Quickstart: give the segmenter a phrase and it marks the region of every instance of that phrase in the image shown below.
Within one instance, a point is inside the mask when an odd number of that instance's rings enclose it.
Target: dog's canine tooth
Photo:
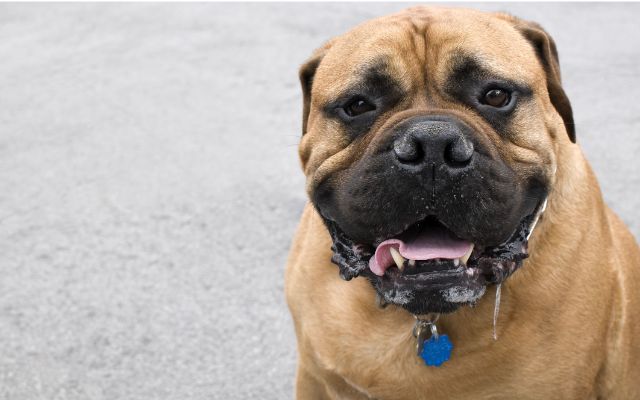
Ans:
[[[460,263],[460,259],[456,258],[458,259],[454,259],[453,262],[454,266],[456,266],[457,267]]]
[[[474,247],[474,245],[472,245],[466,254],[461,257],[460,260],[466,265],[473,251]]]
[[[408,265],[411,267],[415,267],[416,265],[416,260],[411,259],[408,261]]]
[[[389,250],[392,257],[395,263],[400,270],[403,271],[404,267],[405,258],[400,254],[396,248],[390,246]]]

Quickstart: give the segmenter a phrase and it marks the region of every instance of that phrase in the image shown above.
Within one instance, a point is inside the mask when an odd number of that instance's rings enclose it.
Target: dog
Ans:
[[[640,254],[637,243],[620,219],[605,205],[595,177],[577,142],[571,105],[561,85],[558,54],[553,39],[537,24],[505,14],[462,9],[418,7],[363,23],[319,48],[299,70],[303,96],[303,124],[299,152],[309,198],[291,248],[286,271],[286,297],[295,326],[298,348],[296,398],[303,399],[640,399]]]

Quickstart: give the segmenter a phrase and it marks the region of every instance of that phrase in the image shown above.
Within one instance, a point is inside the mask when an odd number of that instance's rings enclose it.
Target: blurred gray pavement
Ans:
[[[316,46],[362,21],[404,8],[404,4],[300,4],[0,4],[0,399],[291,399],[295,366],[295,338],[283,295],[283,268],[290,241],[305,200],[303,179],[295,148],[300,134],[301,99],[296,70]],[[506,4],[472,5],[481,9],[506,11],[540,22],[555,37],[560,53],[566,90],[573,103],[579,140],[599,178],[607,201],[639,235],[640,125],[640,4]]]

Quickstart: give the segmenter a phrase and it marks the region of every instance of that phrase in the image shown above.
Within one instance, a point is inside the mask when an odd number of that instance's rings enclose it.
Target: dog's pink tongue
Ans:
[[[395,247],[404,258],[415,260],[427,260],[439,258],[450,259],[460,258],[467,253],[473,244],[455,237],[451,232],[442,227],[431,227],[411,237],[403,240],[394,238],[386,240],[378,245],[374,255],[369,262],[369,266],[372,272],[379,276],[383,276],[386,269],[395,264],[390,253],[390,247]]]

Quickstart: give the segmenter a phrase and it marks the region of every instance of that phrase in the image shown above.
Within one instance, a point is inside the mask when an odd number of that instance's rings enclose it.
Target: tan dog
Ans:
[[[365,23],[324,45],[300,70],[304,96],[303,134],[300,155],[311,202],[305,210],[291,250],[286,276],[286,292],[298,339],[297,399],[640,399],[640,255],[633,237],[603,201],[595,177],[575,140],[570,104],[561,87],[557,53],[552,39],[537,25],[506,15],[458,9],[416,8]],[[426,320],[440,314],[436,329],[450,338],[454,346],[450,360],[438,367],[428,365],[416,354],[415,317]],[[497,340],[492,337],[496,290],[500,283],[502,300],[496,326]]]

